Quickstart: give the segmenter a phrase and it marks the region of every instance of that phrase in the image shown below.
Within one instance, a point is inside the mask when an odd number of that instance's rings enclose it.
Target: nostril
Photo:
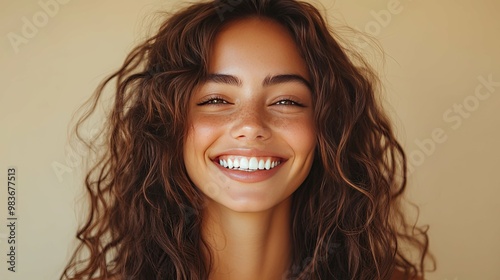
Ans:
[[[234,138],[239,139],[246,139],[253,140],[255,139],[264,140],[270,137],[271,136],[271,132],[269,128],[265,126],[261,125],[249,124],[245,124],[233,127],[231,133]]]

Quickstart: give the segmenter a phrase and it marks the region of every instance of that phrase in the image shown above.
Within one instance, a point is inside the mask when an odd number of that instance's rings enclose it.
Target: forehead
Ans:
[[[215,39],[210,57],[209,70],[212,73],[226,73],[237,74],[244,71],[252,73],[257,73],[261,72],[265,76],[269,74],[295,73],[303,76],[309,78],[307,67],[294,40],[287,29],[280,24],[270,19],[253,17],[239,20],[227,24],[217,35]]]

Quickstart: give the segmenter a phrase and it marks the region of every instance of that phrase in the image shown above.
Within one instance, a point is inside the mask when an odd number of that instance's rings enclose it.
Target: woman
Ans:
[[[103,135],[108,147],[86,177],[86,184],[91,203],[89,218],[77,234],[81,243],[61,279],[397,279],[416,279],[423,277],[428,245],[427,231],[410,226],[405,220],[398,203],[406,185],[406,167],[405,154],[394,136],[388,120],[376,101],[377,76],[360,57],[347,50],[333,37],[318,10],[309,4],[292,0],[246,0],[223,4],[219,1],[194,4],[174,14],[164,22],[157,34],[132,51],[121,69],[104,82],[95,94],[91,109],[80,121],[79,126],[94,112],[105,86],[115,78],[117,82],[114,102]],[[415,262],[401,249],[401,245],[414,247],[419,254]]]

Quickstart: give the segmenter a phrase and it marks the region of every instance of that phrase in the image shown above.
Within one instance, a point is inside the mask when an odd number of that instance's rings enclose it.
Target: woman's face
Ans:
[[[188,132],[183,152],[186,169],[192,181],[209,199],[209,203],[223,206],[237,212],[256,212],[270,209],[288,199],[304,180],[308,174],[312,164],[315,147],[315,135],[311,91],[308,86],[310,79],[307,68],[293,40],[285,28],[278,24],[269,20],[251,18],[230,23],[216,37],[210,59],[209,78],[194,91],[189,101]]]

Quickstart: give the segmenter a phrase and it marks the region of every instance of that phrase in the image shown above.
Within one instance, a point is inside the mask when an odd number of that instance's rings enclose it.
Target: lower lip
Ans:
[[[268,179],[275,175],[275,174],[281,167],[284,163],[283,160],[279,165],[271,169],[267,170],[266,169],[253,171],[245,171],[230,169],[226,168],[215,162],[214,163],[226,176],[236,181],[247,183],[254,183],[263,181]]]

